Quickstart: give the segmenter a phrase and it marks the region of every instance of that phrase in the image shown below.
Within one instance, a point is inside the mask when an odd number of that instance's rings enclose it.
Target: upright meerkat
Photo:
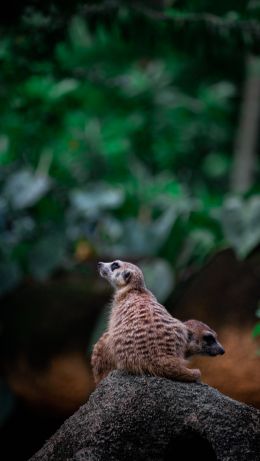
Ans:
[[[223,354],[224,350],[218,341],[216,333],[204,323],[194,320],[182,322],[172,317],[165,308],[146,287],[142,272],[136,265],[118,260],[109,263],[99,262],[98,266],[100,275],[108,280],[115,289],[107,332],[103,334],[94,347],[92,357],[92,366],[96,384],[114,369],[126,370],[134,374],[148,374],[183,381],[191,382],[198,381],[201,375],[200,370],[187,368],[185,359],[194,354],[214,355]]]

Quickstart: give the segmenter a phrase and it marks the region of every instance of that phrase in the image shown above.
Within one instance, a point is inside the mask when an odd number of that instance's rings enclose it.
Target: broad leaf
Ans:
[[[46,194],[50,186],[50,182],[48,177],[43,175],[35,174],[28,170],[23,170],[18,172],[11,175],[8,179],[4,189],[4,194],[11,204],[13,208],[20,209],[32,206],[42,197]]]

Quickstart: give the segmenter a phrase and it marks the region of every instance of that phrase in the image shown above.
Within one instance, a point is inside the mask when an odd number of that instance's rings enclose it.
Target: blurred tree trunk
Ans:
[[[249,189],[253,182],[253,178],[256,158],[256,149],[258,137],[258,126],[260,107],[260,57],[249,56],[247,60],[247,76],[245,85],[240,118],[235,146],[233,169],[231,173],[231,191],[242,193]]]

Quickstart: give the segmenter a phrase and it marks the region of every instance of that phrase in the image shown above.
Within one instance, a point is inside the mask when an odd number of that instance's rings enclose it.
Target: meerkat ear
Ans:
[[[125,282],[127,283],[131,280],[132,276],[132,272],[127,270],[123,272],[123,277]]]

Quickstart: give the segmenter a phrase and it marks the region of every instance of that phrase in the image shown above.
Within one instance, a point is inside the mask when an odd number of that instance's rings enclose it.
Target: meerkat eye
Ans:
[[[111,270],[113,271],[119,268],[120,267],[118,263],[117,262],[113,262],[111,265]]]
[[[213,335],[211,334],[206,334],[203,336],[203,340],[209,345],[213,344],[215,341],[215,339]]]

